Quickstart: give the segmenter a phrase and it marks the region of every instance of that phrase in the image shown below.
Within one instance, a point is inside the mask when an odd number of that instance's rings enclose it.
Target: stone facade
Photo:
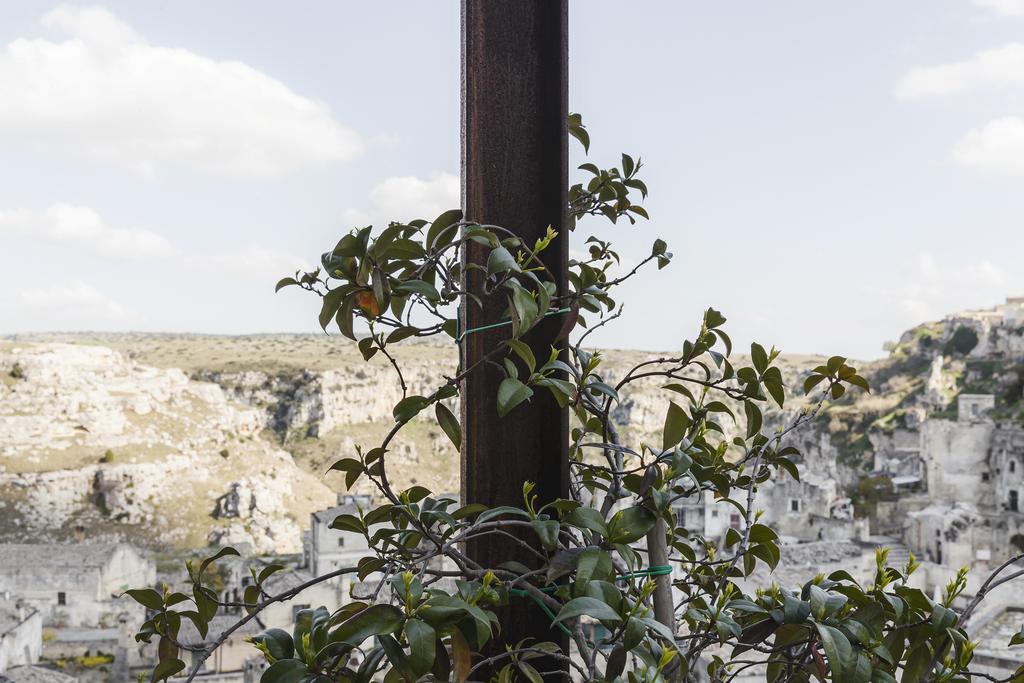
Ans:
[[[38,611],[45,625],[85,627],[116,626],[122,618],[140,624],[144,616],[143,608],[127,597],[119,597],[127,588],[152,586],[156,580],[155,564],[133,547],[126,544],[38,545],[22,544],[0,544],[0,590],[19,596],[26,605]]]
[[[42,643],[42,620],[39,611],[19,599],[12,599],[8,593],[5,597],[0,598],[0,674],[16,666],[28,666],[38,662]]]
[[[958,421],[963,422],[979,421],[984,419],[987,415],[995,406],[995,397],[991,394],[960,394],[957,399]]]
[[[305,562],[312,575],[319,576],[347,567],[354,567],[360,559],[369,553],[368,545],[365,537],[354,532],[330,528],[332,523],[340,514],[357,514],[360,509],[370,509],[372,502],[368,496],[341,495],[336,506],[312,514],[311,518]],[[356,575],[352,573],[342,575],[332,580],[344,596],[350,595],[352,588],[357,580]],[[376,576],[371,576],[368,580],[373,580]]]

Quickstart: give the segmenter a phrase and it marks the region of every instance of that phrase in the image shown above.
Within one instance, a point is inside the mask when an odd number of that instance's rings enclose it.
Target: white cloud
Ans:
[[[17,308],[30,311],[42,317],[48,317],[56,313],[60,316],[56,319],[70,322],[91,321],[114,321],[124,319],[128,312],[124,307],[92,286],[80,280],[72,280],[65,283],[54,284],[43,288],[16,290],[13,302]]]
[[[119,260],[144,259],[166,256],[173,252],[171,244],[162,236],[148,230],[114,228],[106,224],[99,214],[91,208],[58,202],[41,211],[26,209],[0,210],[0,234],[18,234],[40,239],[83,252]]]
[[[185,257],[185,265],[191,269],[208,271],[212,273],[229,274],[233,276],[242,276],[271,281],[292,274],[297,270],[306,271],[310,269],[309,263],[300,257],[285,252],[256,245],[249,245],[235,252],[216,254],[193,254]]]
[[[954,147],[953,157],[960,165],[1009,174],[1024,174],[1024,118],[1009,116],[993,120],[979,129],[973,129]]]
[[[433,174],[429,179],[423,179],[413,176],[391,177],[384,180],[373,187],[368,195],[369,207],[365,209],[347,209],[344,214],[346,221],[354,225],[383,224],[393,220],[406,221],[418,218],[432,220],[446,210],[460,206],[460,180],[458,176],[443,172]]]
[[[928,96],[949,95],[985,89],[996,89],[1024,85],[1024,43],[1011,43],[999,48],[983,51],[967,60],[934,66],[913,68],[901,79],[896,89],[896,95],[907,100]]]
[[[149,176],[165,165],[185,167],[219,175],[262,178],[276,177],[299,168],[349,160],[361,150],[362,142],[353,131],[335,121],[326,105],[299,95],[277,80],[239,61],[217,61],[180,48],[155,46],[107,10],[98,7],[80,8],[62,5],[43,16],[43,26],[67,38],[57,41],[40,38],[20,38],[8,44],[0,57],[0,143],[17,144],[30,143],[129,168]]]
[[[975,307],[999,300],[1004,296],[1011,279],[1005,271],[997,265],[986,260],[955,266],[942,265],[930,253],[920,253],[909,280],[898,294],[900,304],[914,324],[940,318],[952,311]]]
[[[1009,16],[1024,16],[1024,0],[973,0],[974,5],[992,10],[997,13]]]

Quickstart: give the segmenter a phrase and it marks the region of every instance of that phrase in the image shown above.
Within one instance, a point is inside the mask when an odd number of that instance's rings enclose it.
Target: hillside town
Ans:
[[[759,567],[750,584],[795,587],[819,573],[843,569],[860,581],[870,582],[878,550],[886,550],[891,565],[902,566],[913,556],[921,564],[909,581],[935,595],[959,567],[971,567],[970,582],[962,601],[972,597],[989,571],[1024,549],[1024,426],[1018,413],[1022,378],[1016,374],[1024,357],[1024,298],[1014,298],[990,311],[968,311],[908,332],[890,354],[890,363],[911,363],[925,370],[916,389],[901,395],[898,410],[875,414],[857,465],[841,455],[852,435],[824,429],[803,436],[799,480],[788,478],[766,487],[758,504],[784,543],[781,563],[772,574]],[[132,636],[146,617],[146,609],[122,595],[126,589],[148,586],[185,589],[188,581],[180,560],[207,552],[206,547],[151,543],[128,532],[153,515],[109,463],[85,464],[87,488],[80,503],[69,493],[58,512],[66,534],[33,543],[26,527],[8,529],[0,549],[0,681],[128,681],[153,665],[155,653]],[[297,482],[305,480],[288,457],[259,442],[261,430],[273,430],[271,415],[297,429],[299,417],[283,418],[279,398],[270,400],[265,388],[262,405],[233,384],[200,383],[180,372],[170,377],[106,349],[62,342],[11,340],[2,354],[6,411],[0,417],[6,455],[53,454],[28,428],[48,409],[40,397],[9,410],[19,396],[41,396],[27,384],[36,381],[60,401],[54,365],[61,354],[77,363],[114,360],[101,372],[77,376],[75,392],[85,387],[104,412],[59,414],[68,425],[90,418],[88,432],[68,427],[66,455],[85,442],[93,450],[108,443],[127,453],[136,427],[122,415],[175,414],[160,398],[188,395],[223,412],[216,420],[192,412],[193,432],[178,434],[177,451],[191,450],[194,463],[231,460],[216,454],[244,438]],[[279,563],[285,566],[264,587],[273,594],[301,586],[327,573],[342,573],[270,608],[231,634],[202,667],[197,681],[257,681],[265,665],[247,639],[267,627],[292,628],[298,610],[321,604],[334,611],[370,587],[343,569],[355,566],[368,550],[365,536],[331,526],[336,517],[368,509],[375,502],[368,493],[340,493],[332,503],[309,507],[303,523],[273,524],[274,505],[259,480],[228,480],[211,489],[207,541],[213,547],[234,543],[242,556],[219,561],[214,587],[231,604],[252,580],[251,569]],[[1004,646],[1024,616],[1021,592],[1010,586],[989,596],[966,627],[978,643],[977,662],[994,675],[1006,675],[1024,663],[1024,656]],[[730,507],[708,497],[681,500],[674,509],[677,524],[719,540],[744,522]],[[96,492],[108,494],[103,504],[122,511],[123,534],[104,516],[103,534],[93,536],[86,517],[74,514],[75,504],[96,506]],[[240,617],[238,608],[223,608],[204,637],[193,629],[183,632],[182,643],[197,650],[214,641]],[[19,474],[8,464],[0,474],[22,493],[2,503],[10,513],[31,502],[32,487],[50,473]],[[351,428],[354,412],[331,412],[332,399],[321,393],[316,421],[324,436]],[[620,421],[656,430],[656,417],[649,417],[643,393],[623,403]],[[422,468],[429,439],[406,446],[405,455]],[[120,467],[153,467],[156,461],[138,462],[125,458]],[[884,394],[886,367],[883,362],[874,372]]]

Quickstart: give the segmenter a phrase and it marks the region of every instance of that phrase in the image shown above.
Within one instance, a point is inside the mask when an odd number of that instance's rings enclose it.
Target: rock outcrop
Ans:
[[[77,535],[129,540],[149,546],[201,546],[227,535],[244,540],[263,552],[297,552],[301,546],[301,521],[334,499],[328,488],[295,465],[291,455],[261,435],[267,419],[264,411],[229,400],[219,385],[191,380],[183,371],[142,365],[111,349],[98,346],[55,343],[34,343],[0,346],[0,457],[0,499],[4,505],[0,534],[5,540],[67,540]],[[232,491],[244,491],[248,496],[244,510],[229,521],[212,515],[219,498]]]

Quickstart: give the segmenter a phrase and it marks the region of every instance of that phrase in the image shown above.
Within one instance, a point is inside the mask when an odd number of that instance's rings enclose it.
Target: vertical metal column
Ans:
[[[545,254],[545,263],[565,292],[568,254],[567,215],[568,162],[567,141],[567,0],[462,0],[462,199],[466,220],[499,225],[515,232],[529,245],[544,235],[549,224],[561,233]],[[568,415],[544,389],[499,420],[495,399],[502,376],[495,367],[483,367],[466,379],[462,388],[462,426],[461,482],[463,501],[499,505],[521,505],[523,481],[533,481],[541,502],[568,496]],[[563,636],[531,600],[515,600],[503,615],[501,641],[514,644],[524,638],[559,641]],[[537,559],[497,535],[469,543],[468,554],[486,567],[513,559],[533,566]],[[508,337],[508,326],[465,335],[461,355],[467,367]],[[464,331],[507,318],[501,297],[493,297],[482,309],[469,302],[463,307],[461,324]],[[538,359],[546,358],[563,322],[561,316],[551,316],[533,330],[529,341]],[[485,264],[488,249],[471,244],[467,256],[469,262]],[[482,273],[473,270],[465,275],[471,292],[482,287]]]

